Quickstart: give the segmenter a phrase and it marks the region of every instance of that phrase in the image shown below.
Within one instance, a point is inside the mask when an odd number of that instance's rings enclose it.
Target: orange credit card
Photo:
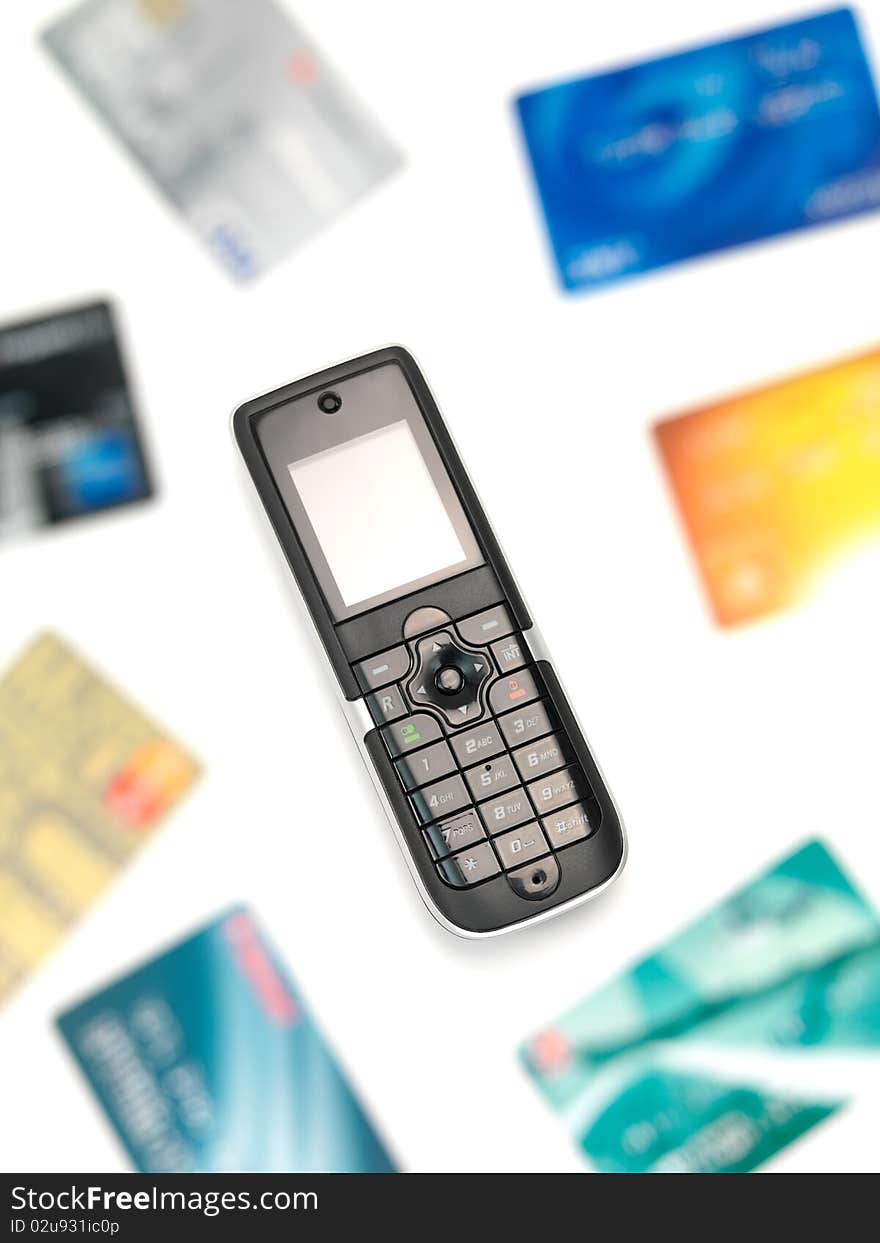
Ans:
[[[659,422],[653,430],[716,620],[724,627],[756,619],[800,602],[835,564],[864,547],[880,542],[880,350]]]

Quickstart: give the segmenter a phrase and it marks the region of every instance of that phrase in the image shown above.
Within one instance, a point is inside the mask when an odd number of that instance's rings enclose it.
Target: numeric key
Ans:
[[[446,741],[440,741],[417,751],[411,755],[394,762],[396,766],[404,788],[409,791],[429,783],[456,770],[456,762]]]
[[[450,819],[437,822],[422,830],[433,855],[437,860],[460,850],[468,848],[485,839],[486,835],[485,830],[475,810],[473,809]]]
[[[504,795],[480,804],[478,809],[490,835],[500,832],[529,820],[534,814],[529,801],[524,790],[520,787]]]
[[[570,749],[565,737],[553,734],[529,746],[522,747],[514,752],[514,760],[523,779],[527,781],[532,780],[565,764],[570,756]]]
[[[579,769],[565,768],[528,785],[527,789],[540,815],[586,797],[589,791]]]
[[[516,867],[549,852],[547,841],[537,823],[533,822],[524,826],[505,833],[492,839],[505,869]]]
[[[411,803],[421,824],[425,824],[464,809],[472,803],[461,776],[455,774],[418,790],[410,796]]]
[[[465,771],[465,779],[475,802],[482,800],[508,789],[518,784],[519,778],[510,756],[505,754]]]
[[[505,744],[497,724],[488,722],[451,736],[450,743],[460,765],[464,767],[492,757],[505,749]]]
[[[501,717],[499,722],[506,742],[512,748],[551,732],[556,726],[556,721],[545,704],[540,701],[515,712],[511,712]]]

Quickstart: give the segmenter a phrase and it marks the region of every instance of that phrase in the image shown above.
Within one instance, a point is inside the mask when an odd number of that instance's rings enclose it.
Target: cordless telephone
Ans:
[[[626,854],[620,817],[424,379],[408,351],[391,346],[315,374],[241,405],[232,418],[236,440],[338,680],[346,715],[424,901],[444,927],[465,936],[493,935],[560,912],[600,892],[619,874]]]

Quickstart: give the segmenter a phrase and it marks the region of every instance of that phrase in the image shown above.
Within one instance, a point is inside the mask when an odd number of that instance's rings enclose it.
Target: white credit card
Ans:
[[[251,279],[293,250],[392,172],[402,162],[399,152],[290,16],[270,0],[87,0],[44,31],[44,44],[116,134],[236,279]]]

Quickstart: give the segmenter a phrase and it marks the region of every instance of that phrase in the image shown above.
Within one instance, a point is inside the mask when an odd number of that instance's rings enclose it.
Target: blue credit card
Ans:
[[[61,1015],[57,1025],[138,1170],[145,1172],[395,1172],[394,1164],[284,970],[247,910],[239,907]]]
[[[880,208],[880,107],[853,11],[840,8],[814,17],[666,57],[524,94],[516,103],[561,281],[568,290],[593,287],[703,254]]]

